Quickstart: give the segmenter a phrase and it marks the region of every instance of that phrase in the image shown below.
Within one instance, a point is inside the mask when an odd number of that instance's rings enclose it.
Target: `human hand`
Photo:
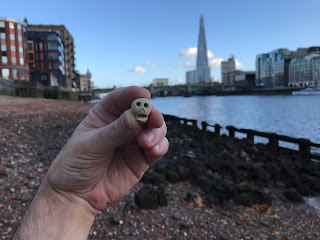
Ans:
[[[126,88],[119,88],[111,92],[91,109],[88,115],[79,125],[66,145],[54,161],[48,172],[47,177],[48,185],[56,191],[69,199],[78,203],[83,204],[83,200],[90,204],[94,213],[105,208],[107,204],[116,201],[127,193],[130,188],[138,182],[150,165],[154,163],[162,157],[168,151],[168,141],[165,136],[167,130],[166,125],[160,112],[153,107],[145,127],[137,122],[130,109],[132,101],[138,98],[146,98],[150,99],[150,93],[145,89],[137,87],[130,87]]]

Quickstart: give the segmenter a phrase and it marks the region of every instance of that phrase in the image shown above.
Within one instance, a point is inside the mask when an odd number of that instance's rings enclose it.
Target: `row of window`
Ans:
[[[7,45],[3,44],[1,46],[1,51],[7,51]],[[16,51],[16,47],[13,45],[11,45],[10,48],[11,51],[14,52]],[[23,53],[23,47],[19,46],[21,47],[18,48],[20,53]]]
[[[2,71],[2,77],[5,78],[9,78],[10,74],[10,70],[7,68],[3,68]],[[18,70],[16,69],[12,69],[12,77],[18,77]],[[20,75],[21,77],[25,77],[25,72],[24,70],[20,70]]]
[[[11,29],[15,29],[15,26],[13,22],[9,22],[9,28]],[[5,22],[4,21],[0,21],[0,28],[4,28],[5,26]],[[20,30],[21,30],[22,27],[21,24],[17,24],[17,29]]]
[[[6,39],[6,33],[0,33],[0,39]],[[15,40],[15,34],[9,34],[10,40]],[[22,42],[22,35],[18,35],[18,41]]]
[[[8,63],[8,59],[7,56],[2,56],[1,59],[2,59],[2,63]],[[17,63],[17,61],[16,57],[12,57],[11,59],[12,63]],[[20,65],[24,65],[24,58],[21,58],[19,59]]]

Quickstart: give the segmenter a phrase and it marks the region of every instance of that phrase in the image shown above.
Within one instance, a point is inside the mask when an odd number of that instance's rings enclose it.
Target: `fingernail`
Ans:
[[[150,143],[153,141],[154,137],[154,133],[151,131],[152,132],[148,132],[144,133],[144,136],[148,139]]]
[[[155,146],[155,149],[158,150],[160,148],[159,144]]]

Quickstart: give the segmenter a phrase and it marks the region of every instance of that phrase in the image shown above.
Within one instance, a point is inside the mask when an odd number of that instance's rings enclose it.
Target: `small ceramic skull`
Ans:
[[[132,113],[136,116],[136,119],[139,123],[144,124],[146,123],[148,119],[148,115],[150,114],[152,109],[152,105],[148,99],[144,98],[138,98],[132,102],[131,109]]]

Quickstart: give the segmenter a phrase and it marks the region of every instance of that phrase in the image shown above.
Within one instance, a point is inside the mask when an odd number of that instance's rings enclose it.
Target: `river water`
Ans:
[[[274,132],[278,134],[299,138],[307,138],[316,143],[320,143],[320,96],[194,96],[190,98],[180,97],[173,97],[155,98],[151,100],[152,104],[162,113],[190,119],[195,119],[199,121],[206,121],[211,124],[217,123],[224,127],[231,125],[237,128],[251,129],[266,132]],[[262,138],[257,142],[264,142],[267,140]],[[292,148],[298,148],[293,144]]]

